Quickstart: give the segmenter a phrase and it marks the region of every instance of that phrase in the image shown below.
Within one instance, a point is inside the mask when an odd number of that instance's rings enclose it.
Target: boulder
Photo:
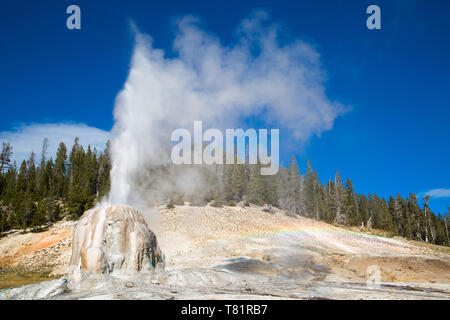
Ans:
[[[129,206],[109,206],[95,208],[85,212],[75,227],[73,232],[72,253],[69,269],[69,273],[80,269],[94,273],[105,274],[134,274],[140,272],[149,272],[156,268],[164,268],[164,257],[159,248],[155,234],[149,229],[141,213]]]

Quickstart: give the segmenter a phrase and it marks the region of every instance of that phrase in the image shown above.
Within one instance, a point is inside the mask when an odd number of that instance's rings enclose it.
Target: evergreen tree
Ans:
[[[328,214],[326,218],[326,221],[330,223],[334,222],[336,219],[337,206],[336,199],[337,198],[335,185],[333,181],[329,180],[326,186],[326,197],[328,212]]]
[[[449,225],[450,208],[449,206],[448,209],[446,216],[444,218],[444,222],[446,234],[447,240],[447,245],[450,246],[450,241],[449,230],[448,230],[449,228],[448,223]]]
[[[92,207],[94,200],[94,196],[90,193],[91,189],[89,187],[89,171],[87,167],[89,160],[85,153],[83,148],[79,143],[79,138],[75,138],[74,144],[69,158],[70,161],[69,166],[69,180],[68,203],[68,209],[74,218],[81,216],[83,212]]]
[[[55,196],[60,199],[67,198],[68,190],[67,166],[67,149],[64,143],[61,142],[58,149],[54,166],[55,188]]]
[[[39,196],[36,190],[37,189],[36,180],[36,172],[35,159],[35,155],[33,151],[27,161],[26,168],[27,168],[26,173],[26,181],[29,200],[35,201],[37,200]]]
[[[370,215],[369,208],[369,201],[365,195],[361,194],[360,196],[359,194],[359,210],[361,218],[363,224],[370,229],[374,226],[369,226],[368,223]]]
[[[263,200],[264,186],[261,178],[260,171],[260,165],[258,164],[252,164],[254,165],[250,165],[250,169],[248,187],[247,186],[248,198],[249,202],[250,202],[257,205],[262,205],[264,201]]]
[[[44,196],[46,196],[39,193],[43,191],[40,189],[41,185],[41,179],[43,174],[45,170],[46,162],[46,158],[48,146],[48,139],[46,136],[43,141],[41,152],[41,158],[40,163],[37,169],[36,179],[36,183],[38,195],[39,198]]]
[[[291,162],[289,166],[287,178],[287,189],[286,204],[286,208],[290,214],[302,214],[302,207],[301,200],[302,202],[301,189],[301,185],[300,174],[297,163],[296,159],[293,155]]]
[[[400,220],[398,233],[404,237],[411,238],[412,238],[412,223],[409,210],[406,201],[399,195],[401,194],[397,194],[396,203],[396,215],[399,222]]]
[[[12,149],[13,149],[11,145],[10,147],[10,143],[7,143],[3,142],[2,146],[2,150],[0,154],[0,174],[4,172],[3,171],[8,169],[11,161],[12,153],[13,155]]]
[[[311,217],[317,215],[316,195],[315,192],[315,180],[313,172],[310,161],[308,158],[307,163],[307,172],[306,179],[303,180],[304,187],[305,201],[305,208],[307,216]]]
[[[336,172],[334,185],[335,189],[334,194],[334,201],[333,210],[334,208],[336,210],[335,221],[337,224],[345,224],[346,222],[346,218],[344,210],[344,196],[345,190],[342,181],[338,172]]]
[[[42,230],[42,226],[45,225],[46,221],[46,209],[47,209],[43,201],[39,201],[37,205],[36,209],[32,218],[31,225],[33,232],[41,232]]]
[[[73,218],[77,218],[82,215],[84,211],[90,209],[93,204],[93,200],[86,190],[82,188],[80,184],[75,184],[71,186],[68,196],[68,209]]]
[[[110,187],[110,172],[111,168],[110,151],[110,144],[109,140],[106,144],[106,147],[103,153],[99,155],[98,164],[98,188],[97,186],[98,193],[98,197],[101,198],[105,196],[109,193]]]
[[[288,176],[288,172],[287,168],[282,165],[280,165],[279,171],[277,174],[278,185],[277,188],[277,194],[279,205],[280,208],[286,210],[288,207],[288,181],[289,177]]]
[[[391,214],[390,213],[388,205],[385,199],[383,198],[380,203],[380,211],[377,221],[376,228],[384,230],[391,232],[395,229],[394,228]]]
[[[423,197],[424,202],[425,201],[423,205],[426,225],[426,242],[430,242],[434,243],[436,237],[435,235],[435,231],[432,224],[431,215],[431,211],[428,206],[428,204],[430,197],[431,196],[427,195]]]
[[[53,199],[55,195],[55,186],[54,167],[52,159],[50,159],[50,160],[46,162],[43,168],[40,168],[41,175],[39,185],[39,196],[40,198],[49,197]]]
[[[0,196],[2,200],[5,205],[9,205],[11,204],[15,194],[16,187],[17,171],[17,167],[15,161],[13,164],[8,170],[4,178],[4,185],[2,189],[2,192]]]
[[[346,184],[346,186],[344,198],[344,208],[345,220],[346,224],[353,225],[358,225],[360,224],[362,220],[359,213],[359,208],[357,200],[357,197],[354,191],[353,186],[350,180],[351,179],[347,179]]]
[[[411,230],[413,238],[414,239],[422,241],[425,240],[425,234],[426,222],[424,218],[424,215],[418,203],[417,197],[414,193],[410,193],[410,195],[407,199],[407,203],[411,218]]]
[[[17,181],[15,190],[14,195],[12,199],[12,205],[14,214],[11,218],[10,223],[16,226],[22,226],[25,219],[25,196],[27,192],[28,188],[27,173],[27,164],[24,159],[21,164],[17,178]]]
[[[231,194],[231,200],[237,201],[241,201],[245,187],[244,172],[244,166],[240,164],[234,164],[233,166],[232,164],[231,179],[231,184],[230,188]]]

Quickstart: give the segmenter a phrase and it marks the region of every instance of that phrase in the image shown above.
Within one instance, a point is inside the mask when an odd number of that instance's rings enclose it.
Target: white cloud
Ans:
[[[22,160],[28,158],[32,151],[36,153],[37,159],[39,159],[41,153],[42,145],[44,138],[48,137],[48,149],[47,158],[54,157],[58,148],[59,142],[65,142],[69,153],[75,137],[79,137],[82,145],[87,148],[89,144],[99,150],[104,150],[106,141],[110,138],[110,133],[106,131],[79,123],[34,123],[32,124],[19,126],[10,131],[0,132],[0,142],[10,142],[13,149],[13,156],[19,165]]]
[[[442,188],[436,188],[438,189],[433,189],[428,191],[421,194],[423,196],[428,195],[432,198],[450,198],[450,189]]]

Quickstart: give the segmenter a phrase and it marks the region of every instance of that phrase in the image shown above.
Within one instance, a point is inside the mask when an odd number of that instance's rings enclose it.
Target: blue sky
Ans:
[[[306,158],[310,158],[322,181],[333,177],[337,169],[344,178],[350,177],[358,193],[376,192],[380,197],[398,193],[406,197],[409,192],[423,193],[434,189],[431,205],[435,211],[445,212],[450,204],[449,130],[450,108],[450,19],[450,1],[353,1],[349,0],[283,1],[58,1],[19,1],[3,0],[0,4],[0,103],[3,112],[0,121],[0,137],[11,137],[20,127],[28,137],[36,136],[36,124],[59,134],[49,123],[65,123],[64,131],[81,130],[78,124],[100,129],[89,132],[85,140],[100,146],[105,133],[113,126],[113,110],[115,98],[127,78],[133,46],[133,36],[129,26],[131,20],[144,32],[153,36],[155,47],[164,49],[169,57],[173,53],[174,21],[184,15],[197,15],[204,28],[218,36],[224,45],[233,45],[236,26],[256,8],[264,8],[282,29],[282,41],[300,39],[312,45],[320,55],[320,60],[327,77],[325,88],[329,99],[351,106],[351,111],[337,118],[332,129],[310,139],[306,146],[298,146],[280,131],[281,155],[285,162],[295,153],[304,173],[306,166]],[[82,14],[82,30],[70,31],[66,28],[66,7],[71,4],[79,4]],[[369,30],[365,27],[366,9],[372,3],[381,7],[382,30]]]

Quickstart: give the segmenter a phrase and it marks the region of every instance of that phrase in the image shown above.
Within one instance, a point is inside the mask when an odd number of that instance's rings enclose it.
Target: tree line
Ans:
[[[450,245],[448,230],[448,225],[450,210],[444,215],[433,213],[429,207],[429,196],[423,197],[424,203],[421,207],[416,193],[410,193],[408,197],[404,198],[398,193],[385,199],[374,193],[364,194],[357,193],[350,179],[343,182],[337,171],[334,179],[321,183],[316,172],[308,161],[306,174],[300,174],[296,159],[294,156],[287,168],[281,165],[277,174],[270,176],[259,175],[261,165],[257,164],[210,166],[203,166],[200,170],[206,181],[205,187],[194,189],[190,196],[177,193],[168,194],[169,200],[168,207],[182,203],[187,200],[196,205],[210,203],[215,206],[243,204],[244,205],[254,204],[278,207],[293,216],[299,215],[345,226],[357,226],[367,230],[377,229],[385,231],[389,234],[440,245]]]
[[[94,147],[93,151],[89,145],[86,151],[76,138],[69,153],[64,142],[59,144],[55,159],[51,158],[47,159],[48,139],[44,138],[40,158],[36,160],[36,156],[33,151],[27,159],[22,161],[18,168],[16,162],[11,162],[13,150],[9,143],[3,143],[2,150],[0,154],[0,234],[12,228],[21,228],[26,232],[28,227],[35,231],[41,231],[46,225],[57,221],[66,216],[76,219],[86,210],[92,207],[96,199],[106,195],[109,191],[110,180],[109,176],[110,172],[109,142],[103,152],[98,152]]]
[[[287,167],[281,165],[277,174],[269,176],[260,175],[261,164],[250,164],[200,165],[182,166],[171,164],[159,165],[141,169],[151,171],[148,175],[154,179],[150,186],[142,185],[149,198],[166,203],[168,208],[188,202],[196,206],[209,204],[213,206],[254,204],[264,206],[269,212],[271,206],[286,210],[288,215],[309,217],[331,223],[348,226],[360,226],[365,229],[375,229],[414,240],[443,245],[450,245],[447,225],[450,211],[444,215],[433,213],[429,207],[429,197],[424,197],[422,207],[414,192],[404,199],[400,194],[392,195],[385,199],[371,192],[367,195],[357,193],[350,179],[343,182],[338,171],[333,179],[322,183],[308,161],[306,174],[301,174],[294,156]],[[109,192],[111,163],[108,142],[105,149],[101,152],[88,146],[86,151],[76,138],[69,153],[64,143],[60,143],[55,159],[47,158],[48,139],[44,139],[39,161],[34,153],[17,168],[16,163],[11,163],[12,155],[12,148],[8,143],[4,143],[0,155],[0,234],[12,228],[27,230],[40,231],[46,226],[66,216],[76,219]],[[180,191],[179,185],[183,170],[194,169],[199,179],[194,181],[188,191]],[[156,189],[158,193],[151,193],[150,187]]]

